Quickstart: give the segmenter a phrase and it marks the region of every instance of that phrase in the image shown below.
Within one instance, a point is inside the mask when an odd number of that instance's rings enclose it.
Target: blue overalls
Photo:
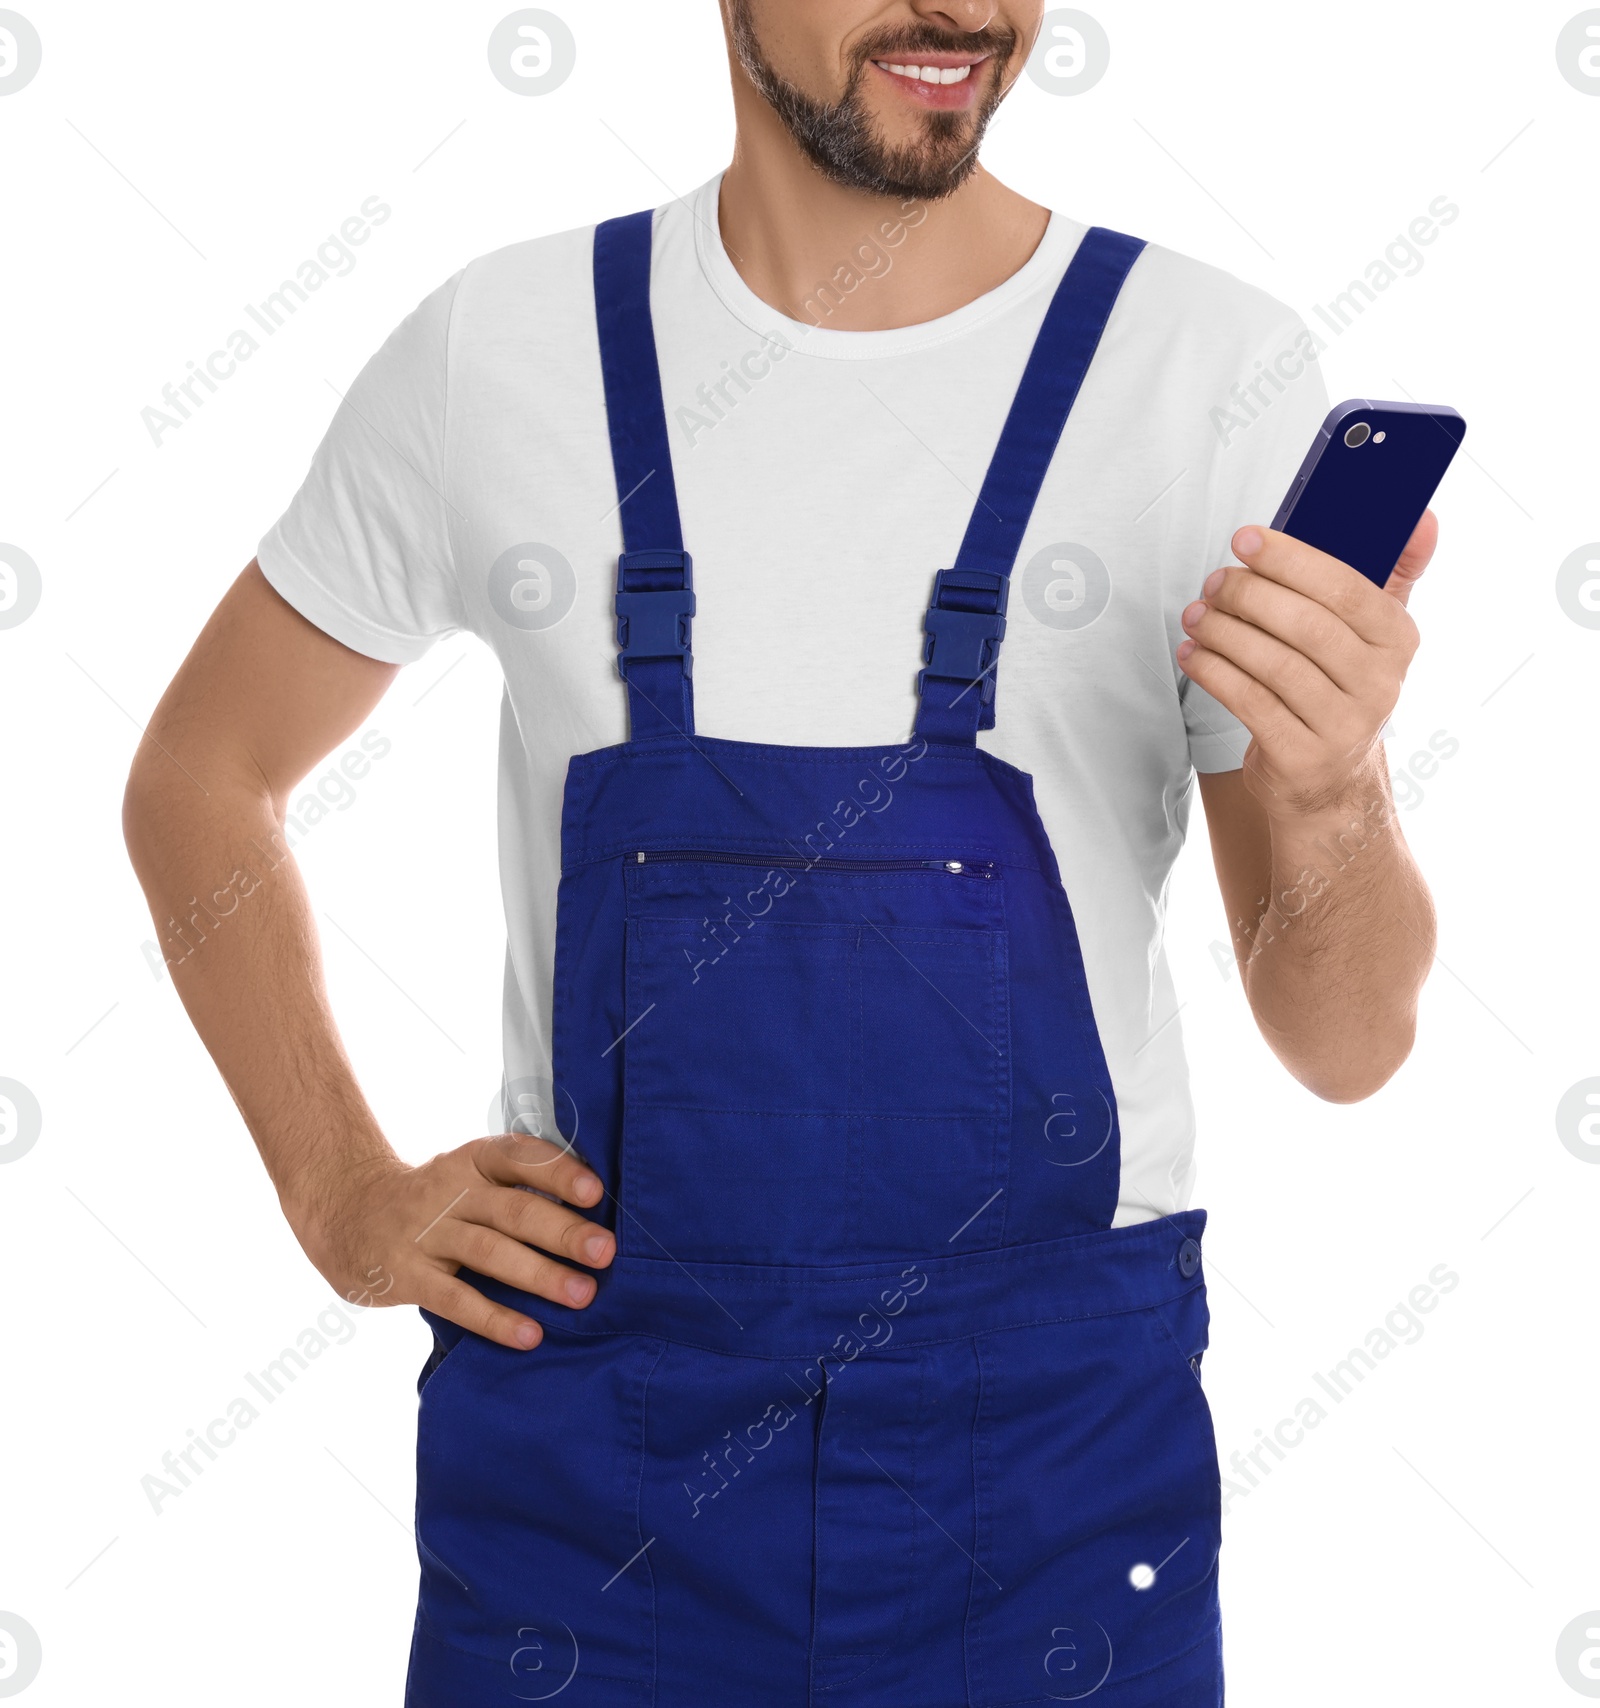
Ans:
[[[934,577],[913,739],[881,747],[811,748],[700,738],[693,730],[690,634],[695,598],[681,532],[649,305],[651,214],[600,225],[593,266],[606,401],[623,531],[615,609],[631,739],[571,760],[565,787],[555,978],[554,1085],[565,1133],[603,1180],[619,1252],[590,1307],[577,1311],[462,1272],[546,1327],[537,1351],[514,1352],[429,1316],[438,1342],[420,1381],[417,1523],[421,1578],[408,1708],[461,1708],[558,1699],[577,1708],[976,1708],[1090,1699],[1106,1708],[1216,1708],[1223,1698],[1218,1607],[1219,1479],[1209,1410],[1197,1377],[1208,1329],[1197,1210],[1112,1229],[1120,1176],[1118,1121],[1068,898],[1026,774],[977,748],[977,730],[992,727],[1009,574],[1053,451],[1140,241],[1091,229],[1050,304],[954,565]]]

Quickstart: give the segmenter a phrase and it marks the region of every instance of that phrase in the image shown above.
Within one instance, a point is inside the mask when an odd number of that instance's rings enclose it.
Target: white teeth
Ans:
[[[888,72],[932,85],[945,85],[957,83],[968,78],[973,68],[970,64],[951,68],[925,67],[881,61],[875,61],[879,67]]]

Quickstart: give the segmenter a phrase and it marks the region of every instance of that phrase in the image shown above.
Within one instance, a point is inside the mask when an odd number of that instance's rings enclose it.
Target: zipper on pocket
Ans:
[[[642,865],[648,862],[707,862],[766,868],[847,871],[904,871],[933,870],[961,876],[989,879],[995,877],[995,861],[955,859],[851,860],[820,857],[814,859],[790,855],[758,855],[699,850],[641,851],[635,853],[635,863]]]

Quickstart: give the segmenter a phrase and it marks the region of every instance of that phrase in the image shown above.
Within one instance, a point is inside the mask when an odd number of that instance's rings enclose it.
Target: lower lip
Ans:
[[[915,107],[925,110],[962,110],[974,105],[981,74],[988,61],[984,60],[973,64],[966,79],[952,84],[935,84],[885,71],[875,62],[869,61],[870,69],[884,81],[896,87],[899,93]]]

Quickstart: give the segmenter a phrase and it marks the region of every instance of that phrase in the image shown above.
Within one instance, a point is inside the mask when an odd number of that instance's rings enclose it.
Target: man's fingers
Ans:
[[[1347,700],[1340,684],[1323,671],[1310,655],[1279,638],[1276,634],[1212,605],[1194,622],[1185,611],[1185,630],[1200,646],[1216,653],[1272,692],[1307,727],[1318,733],[1327,733]]]
[[[1384,591],[1404,605],[1408,603],[1411,590],[1427,568],[1437,546],[1439,527],[1437,518],[1430,509],[1425,511],[1387,582]]]
[[[1399,560],[1396,567],[1405,570],[1414,577],[1422,572],[1431,560],[1437,545],[1439,529],[1438,518],[1431,509],[1426,508]]]
[[[1193,621],[1197,607],[1191,605],[1183,613],[1185,631],[1203,644],[1212,644],[1206,630],[1212,612],[1231,616],[1310,661],[1320,675],[1348,693],[1359,695],[1369,684],[1373,653],[1342,617],[1302,593],[1245,568],[1224,571],[1220,585],[1204,597],[1204,615]],[[1233,633],[1225,621],[1210,625],[1219,638],[1223,632]],[[1217,648],[1234,656],[1230,646]],[[1250,668],[1248,661],[1240,657],[1237,661]]]
[[[1363,575],[1337,559],[1283,533],[1266,528],[1251,526],[1240,529],[1233,537],[1233,549],[1242,562],[1259,575],[1288,587],[1327,608],[1371,645],[1395,646],[1408,620],[1395,607],[1400,602],[1388,597]]]
[[[481,1223],[517,1240],[592,1268],[607,1266],[615,1254],[615,1239],[609,1230],[548,1199],[516,1189],[491,1187],[471,1194],[455,1209],[456,1218]]]
[[[1241,721],[1258,740],[1282,740],[1310,735],[1307,728],[1273,691],[1223,655],[1196,644],[1192,651],[1179,660],[1181,669]]]
[[[448,1218],[427,1237],[426,1248],[431,1255],[449,1260],[518,1289],[569,1307],[581,1307],[591,1302],[597,1290],[594,1278],[578,1272],[492,1228],[479,1223]]]
[[[594,1206],[604,1197],[602,1183],[569,1147],[541,1138],[518,1134],[500,1134],[475,1141],[471,1148],[474,1163],[486,1178],[502,1186],[531,1186],[581,1207]]]
[[[417,1303],[431,1312],[481,1336],[511,1348],[525,1351],[542,1341],[543,1329],[537,1321],[488,1299],[482,1292],[453,1276],[440,1274],[426,1288]]]

